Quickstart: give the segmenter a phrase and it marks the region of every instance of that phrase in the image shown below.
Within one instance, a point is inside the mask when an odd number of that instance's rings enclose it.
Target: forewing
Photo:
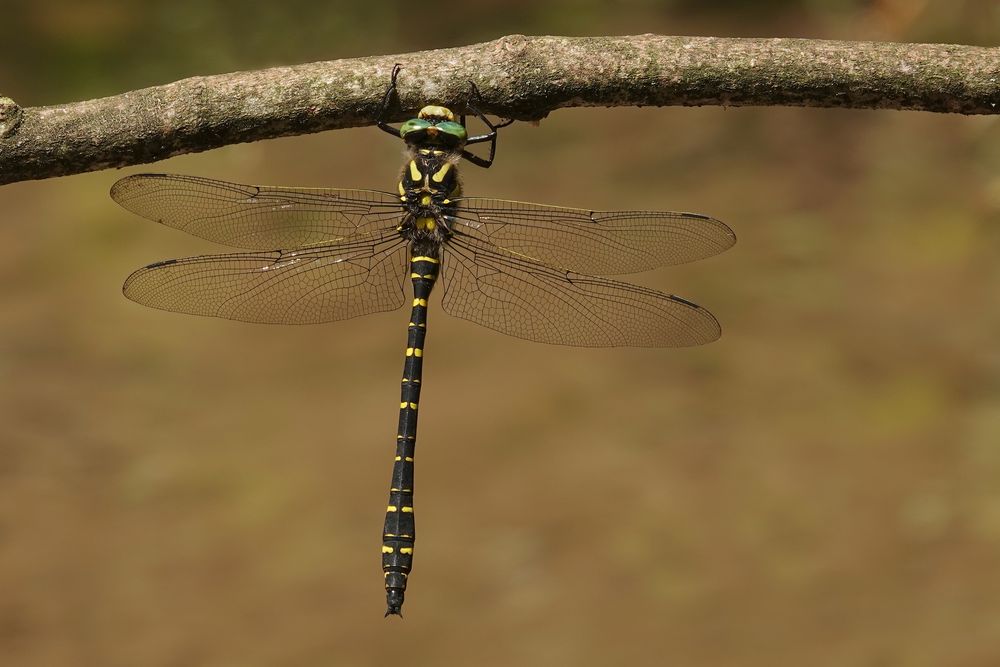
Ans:
[[[681,264],[712,256],[730,248],[735,242],[735,233],[723,223],[710,217],[692,213],[644,211],[592,211],[505,200],[472,197],[461,199],[453,228],[516,254],[556,267],[596,275],[613,275],[639,272],[661,266]]]
[[[197,177],[165,174],[139,174],[122,178],[111,188],[111,197],[123,207],[143,217],[220,244],[252,250],[269,250],[332,242],[356,235],[395,227],[402,215],[399,198],[389,193],[366,190],[277,187],[244,185]]]
[[[473,236],[455,235],[447,243],[442,274],[444,287],[443,309],[450,314],[509,335],[537,342],[590,347],[634,346],[639,347],[674,347],[698,345],[716,340],[722,334],[719,324],[707,310],[678,297],[619,281],[552,268],[500,250]]]
[[[165,310],[257,323],[305,324],[343,320],[371,313],[395,309],[404,303],[405,242],[394,233],[338,244],[287,251],[211,255],[159,262],[134,272],[126,281],[123,290],[127,297],[143,305]]]

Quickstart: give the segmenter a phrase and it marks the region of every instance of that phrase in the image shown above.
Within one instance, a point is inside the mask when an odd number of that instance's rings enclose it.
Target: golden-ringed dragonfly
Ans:
[[[387,600],[387,614],[400,614],[414,551],[413,467],[429,296],[439,279],[443,284],[443,311],[505,334],[537,342],[576,346],[692,347],[718,339],[721,326],[708,311],[680,297],[603,277],[689,262],[718,254],[735,244],[735,235],[725,224],[704,215],[674,212],[628,211],[603,212],[462,195],[456,168],[461,158],[485,169],[493,163],[498,129],[513,121],[493,123],[470,102],[465,105],[490,131],[469,137],[464,119],[443,106],[427,106],[397,129],[385,121],[399,71],[396,66],[381,106],[377,127],[403,139],[409,155],[395,193],[372,190],[251,186],[183,175],[141,174],[120,179],[110,190],[113,200],[140,216],[246,252],[160,261],[132,273],[123,286],[124,295],[141,304],[161,309],[255,323],[308,324],[343,320],[404,306],[407,277],[412,287],[395,456],[381,550]],[[490,142],[486,159],[468,152],[468,145]]]

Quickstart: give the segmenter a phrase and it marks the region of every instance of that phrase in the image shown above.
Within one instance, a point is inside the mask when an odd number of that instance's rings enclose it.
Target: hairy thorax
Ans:
[[[415,148],[410,151],[410,159],[403,169],[399,184],[399,193],[403,208],[407,213],[399,228],[400,234],[413,243],[420,252],[440,246],[452,232],[449,223],[452,214],[457,208],[456,199],[462,195],[456,164],[460,157],[460,153],[428,148]]]

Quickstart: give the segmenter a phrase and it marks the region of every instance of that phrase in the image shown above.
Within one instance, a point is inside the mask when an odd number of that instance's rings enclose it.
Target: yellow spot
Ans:
[[[422,277],[421,274],[417,273],[411,273],[411,278],[420,278]]]
[[[413,507],[409,506],[403,506],[400,510],[404,513],[412,513],[413,511]]]
[[[451,200],[446,198],[447,199],[442,200],[442,203],[445,204],[450,204],[451,202]],[[401,199],[405,201],[405,197],[401,197]]]
[[[454,121],[455,117],[453,112],[446,107],[434,105],[429,105],[422,108],[418,113],[418,117],[424,119],[442,119],[450,121]]]
[[[433,174],[432,178],[435,182],[440,183],[443,181],[452,167],[452,163],[445,163],[437,172]]]
[[[390,546],[382,546],[382,553],[392,553],[394,552],[394,548]],[[402,549],[401,552],[402,554]]]
[[[422,277],[426,279],[432,279],[436,277],[434,274],[424,274]]]
[[[420,348],[413,348],[413,355],[417,357],[422,357],[422,349]]]
[[[414,461],[413,457],[406,457],[403,459],[407,462],[412,462]]]
[[[411,160],[409,167],[411,180],[415,181],[419,181],[423,178],[415,161]]]
[[[390,512],[396,512],[398,508],[396,507],[398,506],[391,505],[387,506],[387,513]]]
[[[413,551],[413,547],[404,547],[400,548],[400,554],[412,555]]]
[[[413,537],[412,535],[406,534],[401,534],[400,537],[404,538],[408,538],[412,539]]]
[[[436,228],[436,223],[433,217],[423,217],[421,218],[417,218],[416,222],[416,226],[418,230],[422,230],[431,231]]]
[[[437,156],[443,155],[444,153],[444,151],[440,150],[433,150],[432,153]]]
[[[427,306],[427,300],[425,299],[419,298],[415,298],[412,305],[415,306]]]
[[[425,155],[430,154],[430,149],[421,149],[420,148],[419,153]]]
[[[412,258],[411,259],[411,263],[421,261],[437,264],[441,261],[437,259],[432,257],[426,256],[417,256]]]
[[[400,489],[393,487],[391,489],[390,487],[390,492],[392,492],[399,491]]]
[[[393,538],[397,536],[394,534],[386,533],[382,536],[385,538]]]
[[[414,348],[406,348],[406,350],[405,354],[407,357],[412,356],[413,356],[414,350]]]
[[[432,202],[432,200],[431,195],[427,194],[426,194],[422,196],[420,203],[424,206],[430,206]]]
[[[399,193],[401,196],[401,198],[405,199],[405,196],[406,192],[402,181],[400,181],[398,185],[398,189]]]
[[[396,456],[395,459],[395,461],[400,461],[402,460],[400,456]]]

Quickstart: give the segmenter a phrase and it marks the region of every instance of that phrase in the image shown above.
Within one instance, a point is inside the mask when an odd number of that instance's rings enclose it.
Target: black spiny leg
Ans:
[[[385,93],[376,121],[377,127],[382,130],[399,138],[399,129],[392,126],[385,121],[386,116],[391,98],[396,91],[396,82],[399,72],[403,67],[398,63],[394,65],[391,75],[391,82]]]
[[[470,101],[466,105],[467,110],[475,114],[490,130],[487,134],[470,137],[466,141],[466,145],[490,141],[490,149],[488,158],[478,157],[467,150],[462,150],[462,157],[470,163],[483,168],[489,168],[494,160],[497,138],[497,129],[505,127],[513,123],[515,119],[507,119],[500,123],[494,124]],[[481,101],[482,97],[480,92],[474,83],[470,82],[471,96]],[[465,126],[465,114],[461,118],[461,124]]]
[[[421,386],[423,349],[426,330],[427,302],[439,271],[440,259],[429,256],[416,256],[411,259],[411,275],[414,297],[408,329],[406,356],[403,373],[396,452],[383,535],[382,561],[387,599],[386,615],[400,615],[408,577],[411,570],[415,537],[413,506],[414,453],[417,428],[417,413]]]

